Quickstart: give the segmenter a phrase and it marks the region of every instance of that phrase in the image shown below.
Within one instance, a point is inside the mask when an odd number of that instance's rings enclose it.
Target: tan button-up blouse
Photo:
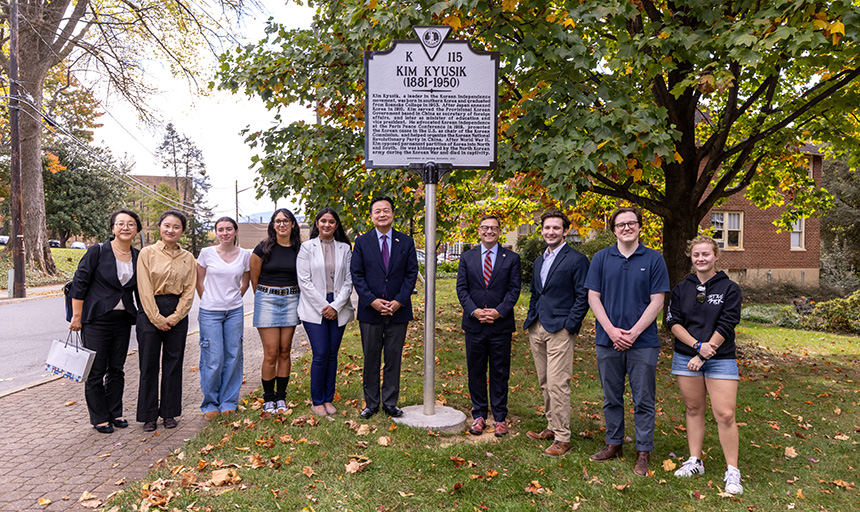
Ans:
[[[174,326],[188,315],[193,303],[196,281],[196,262],[191,253],[181,248],[173,252],[167,251],[164,242],[160,240],[153,244],[142,249],[138,257],[137,272],[139,299],[148,318],[155,327],[162,328],[168,320]],[[165,318],[160,314],[154,298],[157,295],[180,295],[180,299],[175,312]]]

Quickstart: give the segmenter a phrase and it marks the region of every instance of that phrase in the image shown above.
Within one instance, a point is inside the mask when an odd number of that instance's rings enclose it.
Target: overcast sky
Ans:
[[[203,154],[212,185],[208,199],[215,218],[225,215],[235,216],[236,181],[240,190],[253,187],[255,173],[248,169],[252,152],[239,132],[248,125],[255,129],[267,128],[274,125],[274,112],[267,111],[259,99],[215,91],[203,96],[192,94],[185,80],[172,78],[163,67],[152,66],[152,78],[162,92],[152,100],[165,124],[171,121],[179,132],[191,138]],[[100,120],[105,125],[96,131],[95,138],[111,150],[118,159],[127,154],[136,163],[132,174],[161,175],[167,174],[156,161],[153,153],[164,137],[163,126],[156,132],[140,123],[132,110],[121,102],[105,103],[107,113]],[[279,7],[282,1],[267,4],[268,13],[259,13],[255,18],[246,20],[243,30],[244,42],[256,42],[263,37],[264,24],[270,14],[279,22],[290,28],[310,28],[313,10],[293,3]],[[251,188],[238,195],[240,216],[273,210],[275,204],[265,196],[257,201],[255,189]],[[305,107],[294,105],[282,112],[284,121],[304,119],[310,122],[314,120],[313,112]],[[287,200],[279,200],[277,206],[296,207]],[[211,77],[203,77],[201,85],[207,84]]]

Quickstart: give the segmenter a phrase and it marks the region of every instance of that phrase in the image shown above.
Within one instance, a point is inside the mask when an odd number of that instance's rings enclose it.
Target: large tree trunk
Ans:
[[[695,215],[680,215],[676,216],[670,216],[663,219],[663,254],[668,269],[671,287],[682,281],[691,270],[690,258],[685,255],[687,242],[697,236],[700,219]]]
[[[42,172],[42,133],[41,112],[43,104],[44,83],[50,62],[40,58],[39,51],[44,44],[32,30],[21,31],[19,52],[21,64],[19,79],[24,86],[24,100],[21,104],[22,112],[20,119],[22,188],[23,204],[24,244],[26,256],[26,263],[45,273],[56,274],[57,270],[48,245],[43,177]]]

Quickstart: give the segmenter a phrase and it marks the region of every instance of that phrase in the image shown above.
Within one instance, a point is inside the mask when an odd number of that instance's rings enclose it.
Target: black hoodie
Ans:
[[[698,341],[707,342],[716,330],[725,338],[712,359],[736,359],[735,334],[734,330],[740,319],[742,298],[740,287],[727,276],[723,271],[719,272],[705,283],[705,300],[701,304],[697,299],[697,286],[701,285],[695,273],[689,275],[673,289],[669,305],[669,313],[667,319],[668,326],[681,325]],[[674,350],[682,355],[693,356],[697,353],[693,348],[680,341],[676,337],[674,341]]]

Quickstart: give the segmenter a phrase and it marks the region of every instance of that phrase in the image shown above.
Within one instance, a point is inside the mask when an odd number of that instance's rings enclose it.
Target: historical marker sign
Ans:
[[[365,52],[366,85],[365,154],[367,168],[408,168],[411,164],[432,162],[450,164],[455,168],[479,169],[496,168],[498,52],[475,51],[467,41],[445,39],[451,28],[447,26],[414,27],[418,40],[395,40],[390,50]]]

